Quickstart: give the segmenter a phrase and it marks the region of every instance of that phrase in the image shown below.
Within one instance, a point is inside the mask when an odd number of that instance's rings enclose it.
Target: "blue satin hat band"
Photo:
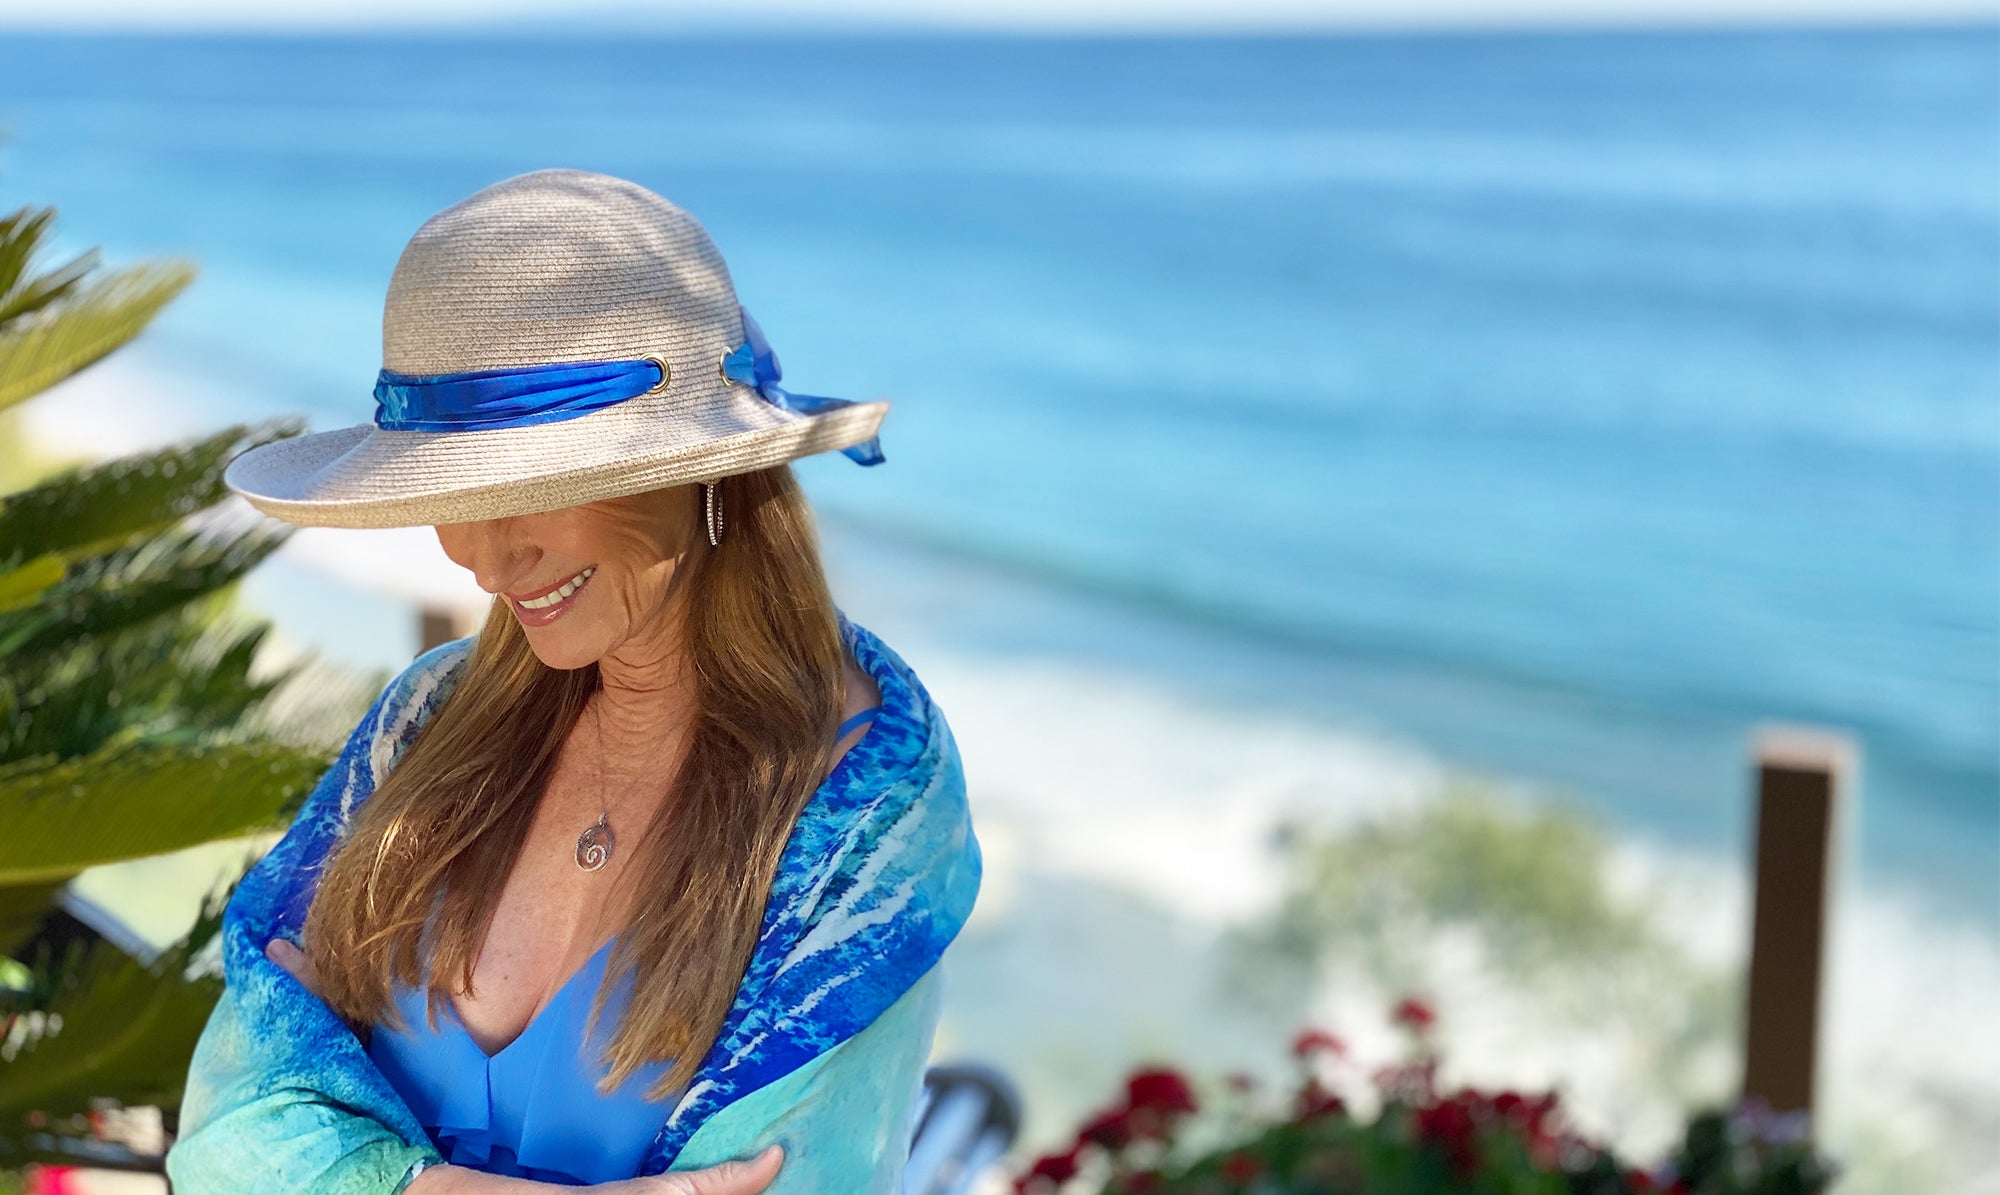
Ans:
[[[630,360],[565,363],[420,376],[381,370],[374,392],[377,404],[373,423],[385,430],[444,432],[516,427],[575,418],[660,389],[669,377],[664,360],[649,357]],[[744,386],[775,406],[812,415],[856,405],[850,400],[789,392],[778,385],[781,374],[779,362],[755,321],[739,307],[747,341],[721,358],[720,369],[727,383]],[[862,466],[884,462],[877,435],[840,450]]]
[[[374,393],[377,403],[374,423],[385,430],[454,431],[521,426],[573,418],[648,392],[663,381],[665,373],[657,361],[643,360],[569,363],[420,376],[381,370]]]

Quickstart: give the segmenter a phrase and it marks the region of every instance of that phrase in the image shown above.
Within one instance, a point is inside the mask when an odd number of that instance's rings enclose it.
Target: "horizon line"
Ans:
[[[278,10],[255,0],[215,0],[182,7],[117,0],[65,4],[59,16],[44,4],[0,0],[0,32],[88,35],[458,33],[462,34],[719,33],[1046,35],[1250,35],[1551,32],[1671,32],[1872,28],[1895,29],[1980,28],[2000,26],[2000,4],[1990,0],[1816,0],[1769,0],[1748,4],[1726,0],[1632,0],[1612,10],[1587,0],[1362,0],[1337,7],[1299,4],[1296,0],[1254,0],[1222,7],[1203,0],[1125,8],[1125,0],[1076,3],[929,6],[934,0],[861,0],[833,6],[778,0],[701,3],[671,11],[615,0],[579,11],[554,10],[541,0],[503,0],[505,11],[466,11],[463,0],[374,0],[296,4]]]

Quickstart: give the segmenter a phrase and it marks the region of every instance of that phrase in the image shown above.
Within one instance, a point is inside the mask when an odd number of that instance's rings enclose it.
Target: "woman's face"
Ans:
[[[471,572],[484,591],[503,595],[539,658],[551,668],[573,669],[605,658],[647,628],[661,626],[675,576],[692,545],[699,518],[699,486],[690,484],[519,516],[435,526],[444,553]]]

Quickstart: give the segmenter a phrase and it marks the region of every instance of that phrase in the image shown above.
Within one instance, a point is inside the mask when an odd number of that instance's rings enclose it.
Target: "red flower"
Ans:
[[[1457,1174],[1462,1177],[1469,1176],[1476,1169],[1478,1161],[1474,1140],[1474,1122],[1471,1105],[1473,1097],[1462,1093],[1450,1099],[1416,1109],[1416,1122],[1420,1138],[1438,1145],[1446,1151]]]
[[[1675,1178],[1671,1182],[1663,1183],[1660,1177],[1635,1168],[1625,1170],[1624,1176],[1632,1191],[1644,1195],[1689,1195],[1689,1190],[1683,1178]]]
[[[1198,1110],[1192,1089],[1184,1076],[1174,1070],[1162,1067],[1136,1070],[1129,1076],[1127,1086],[1127,1122],[1133,1138],[1171,1142],[1178,1122],[1185,1115]]]
[[[1078,1173],[1077,1151],[1073,1149],[1063,1153],[1046,1155],[1038,1159],[1029,1173],[1028,1178],[1042,1178],[1058,1184],[1068,1181]]]
[[[1099,1113],[1083,1125],[1078,1133],[1077,1144],[1092,1144],[1113,1152],[1123,1149],[1134,1138],[1128,1110],[1123,1108],[1110,1108]]]
[[[1556,1093],[1550,1091],[1522,1103],[1518,1116],[1523,1129],[1528,1130],[1528,1154],[1542,1165],[1555,1165],[1560,1153],[1551,1121],[1556,1111]]]
[[[1292,1052],[1295,1057],[1302,1059],[1306,1058],[1317,1052],[1324,1051],[1335,1055],[1344,1056],[1346,1052],[1345,1043],[1338,1037],[1324,1030],[1316,1028],[1309,1028],[1297,1034],[1292,1044]]]
[[[1246,1183],[1257,1176],[1263,1170],[1262,1161],[1253,1154],[1237,1150],[1226,1157],[1220,1167],[1220,1174],[1232,1183],[1241,1184]]]
[[[1416,1119],[1419,1132],[1425,1139],[1448,1143],[1466,1140],[1472,1132],[1473,1122],[1469,1101],[1461,1095],[1416,1110]]]
[[[1346,1107],[1341,1097],[1319,1083],[1317,1079],[1310,1079],[1299,1091],[1294,1102],[1294,1115],[1296,1120],[1301,1122],[1325,1115],[1344,1114]]]
[[[1182,1074],[1169,1068],[1152,1068],[1132,1071],[1127,1084],[1127,1098],[1130,1109],[1147,1110],[1169,1116],[1181,1113],[1193,1113],[1197,1109],[1191,1086]]]
[[[1408,1104],[1426,1104],[1436,1100],[1436,1073],[1438,1061],[1434,1055],[1415,1062],[1390,1064],[1379,1067],[1371,1072],[1371,1078],[1386,1097]]]
[[[1552,1091],[1530,1099],[1511,1092],[1500,1093],[1493,1101],[1494,1111],[1507,1122],[1517,1127],[1525,1136],[1529,1154],[1539,1166],[1555,1166],[1558,1160],[1557,1142],[1552,1129],[1551,1119],[1558,1104],[1557,1092]]]
[[[1414,997],[1406,997],[1397,1004],[1392,1015],[1394,1020],[1419,1032],[1426,1030],[1432,1026],[1436,1019],[1434,1011],[1428,1004]]]

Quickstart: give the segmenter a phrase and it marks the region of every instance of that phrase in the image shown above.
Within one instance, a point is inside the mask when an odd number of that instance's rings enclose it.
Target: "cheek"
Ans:
[[[594,615],[613,623],[624,623],[627,629],[641,625],[656,616],[672,581],[675,565],[663,541],[661,512],[635,504],[620,504],[608,509],[596,509],[587,524],[570,527],[580,548],[579,561],[596,563],[598,568],[591,585],[599,590]]]
[[[601,593],[601,611],[608,616],[615,614],[633,625],[644,621],[655,613],[663,599],[672,576],[673,564],[643,553],[637,559],[625,558],[600,566],[600,572],[594,579],[608,580]]]
[[[656,561],[649,566],[621,569],[618,575],[619,584],[617,590],[619,607],[635,617],[644,617],[656,609],[665,595],[672,573],[672,565]]]
[[[655,582],[655,578],[670,568],[665,550],[655,529],[636,520],[622,520],[602,528],[598,539],[603,561],[613,573],[627,583],[642,588]]]

